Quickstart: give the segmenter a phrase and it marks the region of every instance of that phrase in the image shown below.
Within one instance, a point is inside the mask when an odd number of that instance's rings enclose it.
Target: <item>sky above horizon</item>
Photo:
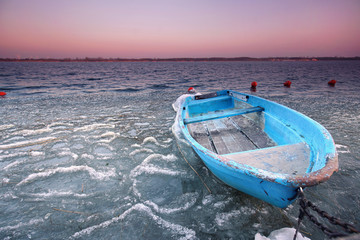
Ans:
[[[360,56],[360,0],[309,0],[299,1],[277,0],[247,0],[243,1],[231,0],[90,0],[63,0],[59,1],[39,0],[0,0],[0,58],[74,58],[78,57],[131,58],[203,57],[313,57],[336,56],[347,57]]]

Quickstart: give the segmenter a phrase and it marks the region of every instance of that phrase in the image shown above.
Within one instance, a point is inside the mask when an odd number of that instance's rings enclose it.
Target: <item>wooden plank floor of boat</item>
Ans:
[[[188,125],[190,133],[197,142],[206,148],[221,155],[226,155],[227,158],[238,163],[247,164],[259,168],[273,172],[292,174],[294,175],[306,172],[309,165],[310,153],[309,147],[304,143],[300,143],[278,146],[269,137],[266,133],[251,120],[242,116],[236,116],[232,117],[207,121],[203,122],[193,123]],[[260,151],[242,153],[245,151],[256,149]]]
[[[190,133],[197,142],[206,148],[219,154],[227,154],[235,152],[239,152],[261,148],[270,147],[276,145],[254,122],[242,116],[236,116],[232,117],[201,122],[190,124],[188,125]]]

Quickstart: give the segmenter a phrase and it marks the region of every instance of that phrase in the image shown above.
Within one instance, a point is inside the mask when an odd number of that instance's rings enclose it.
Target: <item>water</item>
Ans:
[[[0,239],[254,239],[256,232],[267,236],[274,230],[293,226],[297,221],[298,203],[282,210],[226,186],[212,175],[181,137],[177,142],[172,131],[175,113],[170,105],[191,86],[202,92],[224,89],[232,89],[257,95],[283,104],[301,112],[318,121],[328,129],[334,138],[339,154],[340,170],[326,182],[306,190],[306,197],[328,212],[360,226],[360,203],[358,175],[360,171],[360,61],[333,61],[329,62],[206,62],[86,63],[0,63],[0,91],[8,92],[6,97],[0,98],[0,170]],[[322,232],[306,220],[302,226],[303,234],[312,239],[324,239]],[[183,158],[178,148],[211,189],[211,195]],[[250,92],[251,81],[258,81],[257,92]],[[333,78],[338,81],[335,87],[328,87],[327,82]],[[289,79],[293,83],[291,88],[285,88],[281,85]]]

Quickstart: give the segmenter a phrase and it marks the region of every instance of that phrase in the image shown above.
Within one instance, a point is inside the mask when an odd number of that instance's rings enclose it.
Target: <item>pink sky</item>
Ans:
[[[308,0],[300,1],[278,0],[125,0],[0,0],[0,57],[34,57],[53,57],[57,58],[72,57],[105,57],[137,58],[148,57],[155,58],[178,57],[236,57],[243,56],[255,57],[328,56],[360,56],[360,0]]]

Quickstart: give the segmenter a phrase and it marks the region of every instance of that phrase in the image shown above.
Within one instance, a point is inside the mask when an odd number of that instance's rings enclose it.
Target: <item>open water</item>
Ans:
[[[175,136],[172,130],[175,114],[171,104],[191,86],[203,93],[223,89],[231,89],[254,94],[278,102],[305,114],[324,125],[332,135],[336,143],[339,156],[340,169],[329,181],[305,190],[307,198],[326,211],[360,227],[360,107],[360,61],[330,61],[326,62],[184,62],[82,63],[0,63],[0,90],[8,93],[0,99],[0,239],[253,239],[257,232],[267,237],[273,230],[295,226],[299,209],[297,201],[285,210],[279,209],[227,186],[213,176],[180,136]],[[301,226],[302,234],[312,239],[325,239],[325,235],[306,219]],[[211,194],[183,158],[182,153],[210,188]],[[251,81],[258,81],[257,92],[250,92]],[[292,88],[285,88],[282,83],[288,80],[292,81]],[[332,79],[338,80],[335,87],[328,86],[327,82]]]

